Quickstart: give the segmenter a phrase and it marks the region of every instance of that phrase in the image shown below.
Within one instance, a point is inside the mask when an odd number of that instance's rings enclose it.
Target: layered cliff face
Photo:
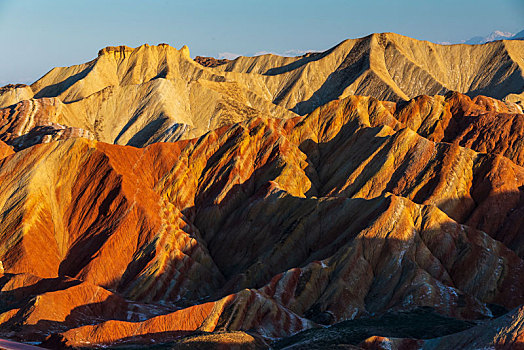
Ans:
[[[175,348],[222,346],[311,348],[329,340],[329,344],[370,348],[439,348],[469,346],[521,346],[524,293],[524,117],[519,101],[482,96],[479,92],[498,97],[522,93],[522,43],[497,42],[479,46],[438,46],[389,33],[344,42],[329,51],[293,58],[268,55],[223,62],[201,59],[202,65],[190,59],[187,47],[177,50],[167,45],[105,48],[91,63],[53,70],[30,87],[10,86],[0,91],[0,285],[0,337],[39,342],[49,348],[106,346],[123,343],[170,343]]]
[[[451,94],[446,97],[423,97],[401,105],[365,97],[352,97],[330,103],[307,116],[288,119],[255,118],[210,132],[198,139],[151,145],[142,149],[76,138],[32,146],[0,159],[2,221],[0,225],[0,258],[6,271],[2,280],[2,335],[27,339],[46,340],[46,344],[109,344],[117,342],[168,341],[198,332],[249,331],[266,339],[283,338],[308,328],[381,314],[389,310],[406,311],[425,306],[446,317],[471,320],[493,316],[495,310],[515,308],[524,303],[524,269],[522,239],[524,168],[501,154],[521,154],[518,141],[482,154],[473,150],[477,134],[460,130],[463,114],[479,114],[475,121],[491,118],[492,135],[504,135],[509,122],[496,123],[502,114],[518,125],[521,115],[503,102]]]
[[[41,99],[34,99],[24,100],[12,106],[0,109],[0,139],[18,150],[42,143],[47,143],[58,140],[81,137],[89,139],[93,139],[94,135],[88,131],[80,128],[64,125],[65,121],[63,113],[64,106],[58,98],[43,98]]]

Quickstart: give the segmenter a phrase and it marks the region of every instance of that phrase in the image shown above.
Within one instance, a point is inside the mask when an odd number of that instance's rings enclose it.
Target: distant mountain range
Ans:
[[[475,36],[469,39],[458,42],[437,42],[440,44],[467,44],[471,45],[478,44],[482,44],[494,41],[501,40],[524,40],[524,30],[517,33],[505,32],[496,30],[486,36]]]
[[[476,36],[469,39],[464,42],[466,44],[481,44],[498,40],[515,40],[524,39],[524,30],[516,34],[508,32],[503,32],[497,30],[484,37],[480,36]]]

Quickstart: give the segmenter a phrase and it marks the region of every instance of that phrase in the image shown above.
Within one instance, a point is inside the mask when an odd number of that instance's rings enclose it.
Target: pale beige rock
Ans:
[[[189,49],[185,46],[178,50],[162,43],[158,46],[143,45],[135,49],[124,47],[109,47],[100,51],[96,59],[85,64],[63,68],[55,68],[32,85],[36,98],[56,97],[63,102],[60,122],[89,131],[96,136],[97,140],[112,143],[140,146],[159,141],[171,141],[198,136],[210,130],[252,117],[293,117],[297,115],[274,104],[250,86],[230,78],[230,74],[215,72],[196,63],[189,56]]]
[[[423,94],[443,94],[451,90],[474,95],[483,94],[498,98],[508,97],[511,103],[523,91],[524,43],[520,41],[501,41],[480,45],[439,45],[390,33],[383,33],[345,41],[325,52],[308,54],[300,57],[283,57],[272,55],[239,58],[213,68],[205,67],[191,60],[187,46],[178,50],[165,44],[154,46],[144,45],[134,49],[122,46],[102,49],[97,58],[84,64],[69,67],[55,68],[31,86],[36,98],[56,97],[63,102],[62,123],[88,131],[100,141],[125,145],[142,146],[159,141],[175,141],[199,136],[208,131],[253,117],[289,118],[305,114],[330,101],[353,95],[368,95],[382,100],[401,101]]]
[[[441,94],[451,90],[474,95],[483,94],[497,98],[502,98],[511,93],[522,93],[524,86],[524,42],[519,40],[511,41],[500,41],[479,45],[440,45],[418,40],[392,33],[372,34],[362,39],[346,40],[333,48],[321,53],[315,53],[300,57],[287,58],[270,55],[254,57],[240,57],[227,64],[219,66],[213,69],[230,72],[255,73],[260,74],[275,103],[301,114],[309,113],[315,108],[331,100],[354,94],[367,95],[384,100],[406,100],[422,94]]]
[[[18,84],[14,85],[8,85],[0,88],[0,108],[3,108],[33,97],[33,93],[30,87],[26,85],[22,84]]]

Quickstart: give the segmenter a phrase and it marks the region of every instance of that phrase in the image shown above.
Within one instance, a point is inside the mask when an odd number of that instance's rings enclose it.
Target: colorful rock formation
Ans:
[[[145,344],[171,342],[175,348],[210,345],[258,347],[279,346],[279,340],[304,331],[323,336],[351,321],[353,326],[402,321],[404,333],[373,326],[347,342],[332,343],[368,348],[403,347],[519,346],[522,341],[522,306],[524,302],[524,118],[520,104],[484,96],[470,97],[448,89],[505,93],[521,82],[518,63],[511,63],[503,79],[486,65],[499,57],[521,53],[519,43],[500,42],[477,46],[442,47],[390,34],[382,34],[343,43],[329,51],[295,58],[268,56],[238,59],[210,69],[191,61],[187,47],[177,50],[168,46],[112,47],[101,50],[97,59],[83,65],[54,69],[30,87],[35,95],[0,109],[0,309],[0,337],[40,343],[48,348],[109,346],[124,343]],[[469,63],[475,73],[489,71],[478,81],[465,73],[446,86],[446,75],[420,63],[428,55],[444,66],[455,67],[467,56],[476,58]],[[423,80],[430,91],[445,95],[423,95],[404,101],[414,93],[405,79]],[[412,334],[413,319],[436,322],[435,330]],[[353,95],[357,90],[395,101]],[[308,344],[289,340],[297,349]]]
[[[434,142],[402,124],[391,112],[393,106],[371,99],[354,97],[328,105],[301,119],[253,119],[208,133],[199,139],[152,145],[142,149],[105,144],[80,138],[34,146],[18,152],[0,162],[0,176],[5,189],[0,195],[3,212],[0,260],[4,262],[5,279],[25,279],[27,274],[49,279],[74,277],[76,285],[50,292],[44,288],[32,292],[38,299],[21,299],[20,306],[3,311],[4,329],[22,329],[17,334],[30,334],[41,340],[57,326],[70,328],[56,336],[68,345],[103,344],[125,341],[164,341],[196,331],[253,331],[268,339],[281,338],[305,329],[395,310],[429,307],[446,316],[464,319],[492,316],[491,303],[511,310],[524,302],[524,280],[521,244],[523,233],[519,225],[524,169],[501,155],[481,153],[454,144]],[[127,320],[132,305],[172,305],[162,315],[137,322]],[[66,309],[50,318],[45,308],[57,303]],[[11,285],[4,293],[18,293]],[[75,317],[77,308],[88,309]],[[18,282],[24,286],[40,283]]]

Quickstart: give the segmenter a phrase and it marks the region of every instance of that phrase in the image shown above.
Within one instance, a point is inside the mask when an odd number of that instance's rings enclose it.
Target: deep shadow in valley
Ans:
[[[369,337],[376,336],[398,338],[429,339],[443,336],[463,331],[472,327],[476,324],[469,321],[452,318],[440,315],[430,308],[422,307],[411,311],[389,312],[374,318],[363,318],[345,321],[335,324],[327,328],[317,328],[304,331],[290,337],[276,341],[273,345],[273,349],[281,349],[289,347],[296,349],[330,349],[335,346],[346,345],[357,345]]]

